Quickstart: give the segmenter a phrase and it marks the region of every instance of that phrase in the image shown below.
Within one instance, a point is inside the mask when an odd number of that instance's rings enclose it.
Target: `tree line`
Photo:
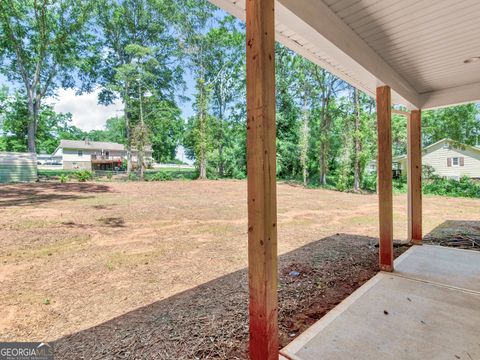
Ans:
[[[0,87],[0,150],[17,151],[52,152],[60,139],[88,139],[124,143],[129,155],[134,147],[142,157],[146,144],[152,144],[155,161],[166,162],[174,160],[176,147],[182,144],[196,165],[200,179],[223,177],[242,178],[246,177],[246,104],[245,29],[242,23],[214,7],[206,0],[103,0],[74,2],[66,0],[5,0],[0,3],[0,72],[10,85]],[[301,181],[305,185],[334,185],[340,189],[361,190],[366,167],[376,154],[376,121],[374,100],[328,72],[277,43],[276,49],[277,177]],[[45,100],[54,96],[59,88],[72,88],[81,93],[100,89],[98,102],[107,105],[119,100],[123,103],[123,115],[107,120],[104,130],[85,132],[71,125],[71,114],[57,114]],[[446,137],[471,145],[479,141],[480,130],[478,106],[471,104],[423,113],[423,143],[427,145]],[[394,116],[392,122],[394,155],[406,153],[406,123],[403,117]],[[194,116],[182,118],[181,106],[191,103]],[[187,79],[193,79],[195,87],[191,100],[186,97]]]

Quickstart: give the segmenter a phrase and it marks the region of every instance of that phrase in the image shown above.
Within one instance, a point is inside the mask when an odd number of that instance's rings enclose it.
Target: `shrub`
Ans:
[[[377,181],[377,177],[376,173],[370,173],[372,174],[367,174],[363,176],[362,180],[361,187],[362,188],[368,191],[376,191]]]
[[[173,179],[171,175],[170,174],[163,171],[158,171],[160,172],[156,172],[148,177],[147,180],[150,181],[168,181]]]
[[[59,177],[60,182],[62,183],[66,183],[70,180],[69,179],[68,175],[64,174],[60,174]]]
[[[134,172],[130,172],[128,175],[128,180],[131,181],[138,181],[139,179],[136,173]]]
[[[111,180],[113,176],[113,172],[109,171],[108,173],[107,171],[107,177],[110,181]]]
[[[445,179],[437,176],[433,176],[430,180],[423,182],[423,192],[426,194],[443,195],[457,197],[461,197],[480,198],[480,185],[467,177],[463,177],[459,180],[449,179]]]
[[[92,179],[93,178],[93,174],[91,171],[87,170],[79,170],[75,175],[78,181],[81,182],[85,182]]]

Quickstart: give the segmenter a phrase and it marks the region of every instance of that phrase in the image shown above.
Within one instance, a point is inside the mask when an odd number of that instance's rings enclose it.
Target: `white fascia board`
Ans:
[[[411,109],[419,108],[420,103],[418,94],[408,82],[404,79],[339,18],[323,1],[315,0],[277,0],[277,20],[324,51],[344,68],[355,74],[357,78],[373,90],[378,86],[387,85],[392,88],[392,102],[405,105]],[[346,81],[345,76],[339,76]]]
[[[246,15],[244,10],[235,3],[237,3],[241,1],[229,0],[209,0],[209,2],[224,10],[234,16],[241,20],[245,21]],[[243,2],[246,0],[242,0]]]
[[[456,105],[475,102],[480,102],[480,82],[472,84],[425,93],[420,94],[420,103],[422,109],[432,109]]]
[[[323,68],[373,97],[378,86],[389,85],[392,89],[392,103],[405,105],[408,109],[418,109],[420,104],[417,92],[401,77],[335,14],[320,0],[276,0],[276,23],[283,25],[321,50],[324,56],[318,56],[293,40],[277,31],[276,36],[278,41]],[[245,21],[244,0],[210,0],[210,2],[240,19]]]

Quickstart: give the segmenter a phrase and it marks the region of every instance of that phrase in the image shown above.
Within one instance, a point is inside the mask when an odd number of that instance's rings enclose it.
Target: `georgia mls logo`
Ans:
[[[17,343],[0,343],[0,360],[53,360],[53,344],[45,343],[30,343],[24,342],[26,343],[15,342]]]

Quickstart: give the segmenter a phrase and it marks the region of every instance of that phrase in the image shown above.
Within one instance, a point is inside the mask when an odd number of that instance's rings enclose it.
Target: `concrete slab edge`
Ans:
[[[371,289],[375,285],[380,281],[385,278],[392,275],[391,273],[386,273],[380,272],[369,280],[363,285],[346,298],[339,304],[295,339],[284,348],[280,350],[280,354],[292,360],[302,360],[294,355],[297,352],[307,343],[345,311],[357,300]]]

